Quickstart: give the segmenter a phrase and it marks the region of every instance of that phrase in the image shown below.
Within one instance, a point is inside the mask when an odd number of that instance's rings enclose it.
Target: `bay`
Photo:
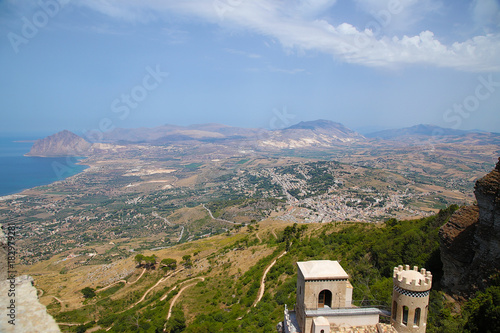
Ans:
[[[47,185],[56,181],[61,180],[79,173],[88,168],[88,166],[77,164],[81,158],[71,157],[59,157],[55,158],[29,157],[23,155],[29,152],[33,144],[34,138],[26,137],[11,137],[9,138],[0,138],[0,196],[14,194],[33,187]]]

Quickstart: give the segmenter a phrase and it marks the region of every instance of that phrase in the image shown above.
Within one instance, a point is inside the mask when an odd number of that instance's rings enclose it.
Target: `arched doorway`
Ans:
[[[327,290],[322,290],[324,291],[321,291],[318,297],[318,308],[324,308],[324,306],[332,307],[331,306],[332,299],[332,295],[331,291]]]

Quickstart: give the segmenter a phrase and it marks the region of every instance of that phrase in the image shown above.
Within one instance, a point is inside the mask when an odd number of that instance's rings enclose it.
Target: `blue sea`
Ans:
[[[70,158],[53,158],[27,157],[23,155],[29,152],[35,138],[25,137],[18,137],[4,138],[0,137],[0,196],[18,193],[23,190],[38,186],[45,185],[67,178],[85,170],[88,166],[76,164],[81,159],[72,157]]]

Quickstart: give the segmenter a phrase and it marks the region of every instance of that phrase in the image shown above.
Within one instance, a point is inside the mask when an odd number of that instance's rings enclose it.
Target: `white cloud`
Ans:
[[[500,33],[491,33],[446,45],[442,44],[431,31],[423,31],[413,36],[404,36],[398,37],[382,35],[382,30],[377,31],[376,26],[361,31],[349,23],[334,25],[325,20],[311,18],[310,13],[317,13],[336,4],[331,0],[306,0],[293,2],[291,7],[285,0],[197,0],[185,1],[145,0],[141,2],[133,0],[81,0],[79,3],[116,18],[141,21],[149,19],[154,15],[159,16],[172,14],[193,17],[229,28],[245,29],[280,41],[286,49],[301,52],[312,50],[327,53],[342,61],[368,66],[391,68],[406,65],[418,64],[454,68],[459,70],[476,72],[489,71],[500,71]],[[407,4],[401,11],[401,15],[418,7],[420,12],[424,12],[436,6],[437,2],[429,0],[420,1],[412,0],[402,0]],[[387,1],[371,0],[356,0],[367,8],[380,8]],[[299,8],[310,8],[304,16]]]

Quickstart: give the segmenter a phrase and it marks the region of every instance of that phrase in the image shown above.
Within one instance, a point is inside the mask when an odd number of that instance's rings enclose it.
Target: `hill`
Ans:
[[[89,152],[92,143],[90,143],[81,137],[67,130],[62,131],[42,139],[36,141],[33,145],[30,151],[26,156],[49,157],[68,156],[86,156]]]
[[[64,254],[22,269],[32,274],[42,274],[35,279],[42,294],[41,299],[65,332],[71,332],[79,325],[88,329],[97,328],[97,332],[152,332],[165,327],[168,332],[198,332],[202,331],[243,332],[274,332],[276,323],[282,320],[284,306],[294,307],[296,293],[296,262],[316,259],[341,260],[354,288],[353,298],[356,305],[374,305],[389,310],[392,290],[392,268],[401,263],[409,263],[430,269],[438,280],[440,269],[438,236],[437,231],[457,207],[451,207],[434,216],[423,219],[407,221],[390,220],[380,225],[357,223],[335,223],[308,225],[287,224],[267,220],[212,237],[174,246],[162,250],[138,252],[149,257],[156,256],[156,269],[136,262],[133,253],[127,258],[103,264],[78,264],[82,259]],[[445,307],[438,301],[443,297],[434,290],[431,299],[428,332],[438,332],[450,326],[441,322]],[[108,251],[103,244],[96,243],[82,250],[97,260]],[[84,300],[80,291],[85,288],[93,290],[96,295]],[[160,263],[168,260],[177,262],[177,267],[168,268]],[[121,247],[122,241],[117,239],[112,246]]]
[[[462,136],[471,133],[467,131],[445,128],[437,126],[420,124],[411,127],[398,129],[392,129],[380,131],[372,133],[366,135],[366,137],[371,138],[379,138],[389,140],[396,140],[401,138],[405,138],[419,136],[431,137],[434,136]]]
[[[145,128],[129,129],[117,128],[109,132],[103,133],[102,142],[113,143],[149,143],[157,145],[174,144],[181,144],[185,142],[207,142],[222,143],[227,146],[239,146],[243,144],[250,146],[264,148],[285,148],[319,146],[326,146],[337,143],[364,139],[361,135],[347,128],[341,124],[325,120],[318,120],[314,121],[302,122],[284,129],[277,129],[273,130],[235,127],[214,123],[185,126],[165,125],[152,128]]]
[[[340,144],[351,143],[360,141],[364,141],[364,137],[358,133],[349,129],[342,124],[326,120],[317,120],[313,121],[302,122],[281,130],[275,130],[270,132],[267,138],[260,139],[260,146],[269,148],[292,149],[312,147],[328,147]]]

